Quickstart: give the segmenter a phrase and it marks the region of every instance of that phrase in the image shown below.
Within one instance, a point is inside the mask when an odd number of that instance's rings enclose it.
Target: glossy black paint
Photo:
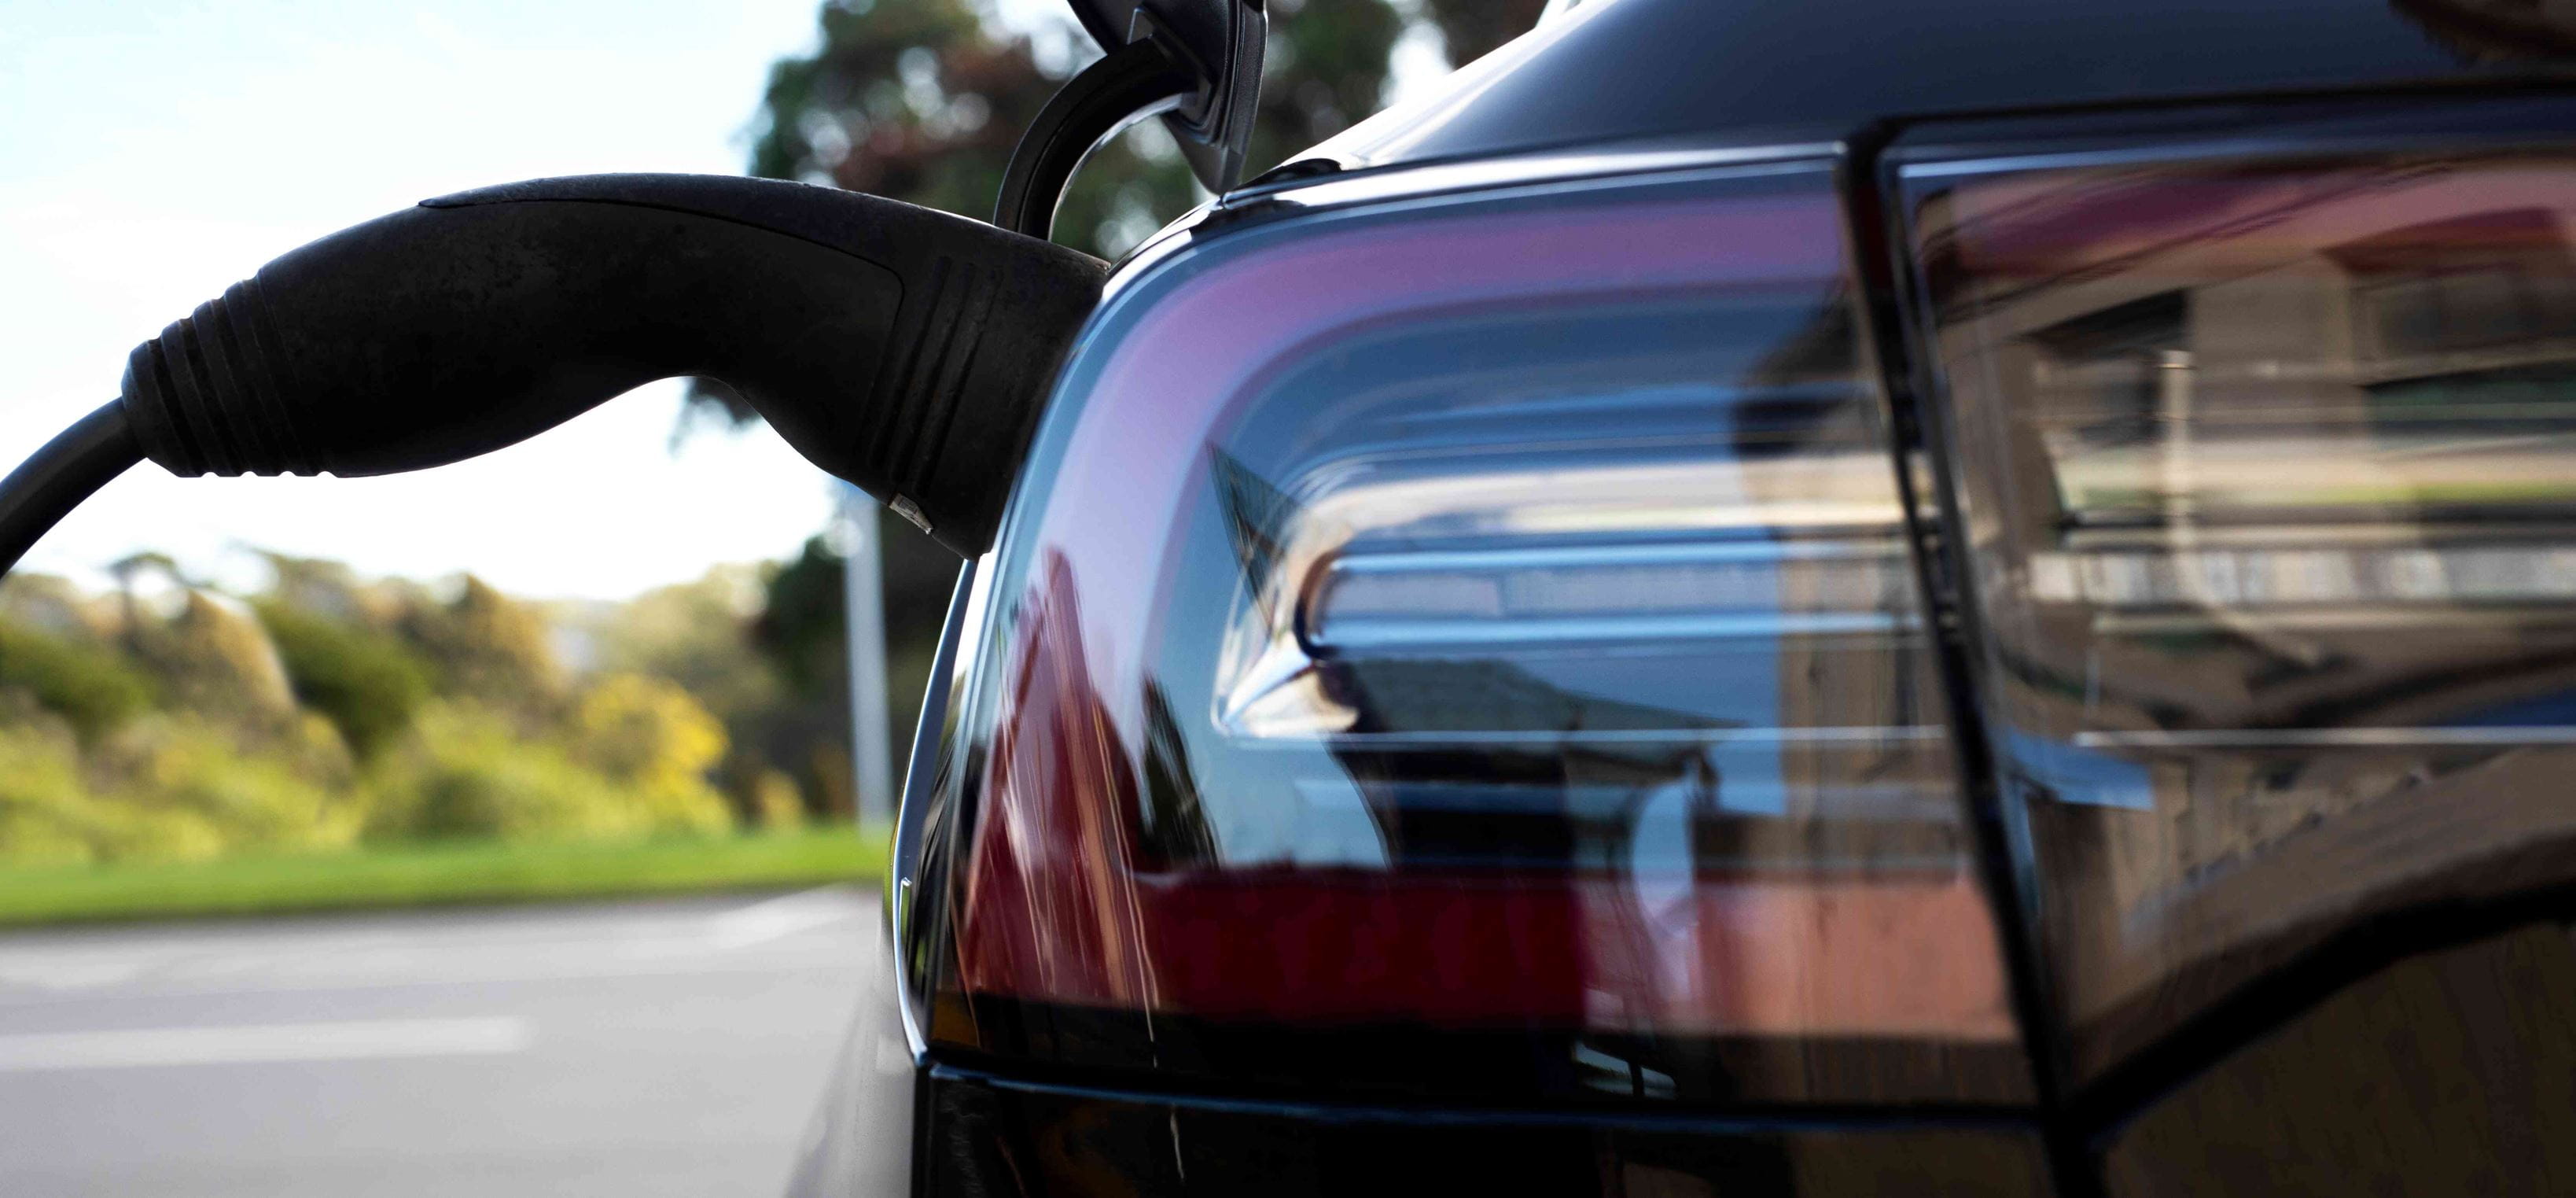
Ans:
[[[1267,25],[1262,0],[1067,0],[1083,27],[1104,50],[1114,51],[1149,31],[1190,63],[1202,82],[1199,92],[1163,118],[1203,186],[1222,192],[1240,181],[1257,107],[1266,45]]]
[[[2118,1198],[2384,1192],[2514,1195],[2564,1194],[2576,1185],[2576,1035],[2566,1015],[2576,996],[2576,948],[2564,923],[2541,921],[2407,960],[2354,984],[2185,1082],[2101,1142],[2105,1191]]]
[[[1732,1198],[1875,1194],[2036,1197],[2049,1193],[2036,1136],[2025,1126],[2002,1120],[1756,1122],[1692,1117],[1617,1117],[1336,1105],[1251,1103],[1039,1084],[938,1067],[923,1077],[922,1198],[1073,1198],[1094,1195],[1262,1195],[1413,1196],[1437,1194],[1588,1196],[1725,1194]]]
[[[1334,192],[1334,204],[1509,182],[1519,154],[1537,176],[1628,170],[1602,150],[1841,143],[1850,157],[1856,237],[1884,263],[1871,167],[1880,155],[1943,156],[1961,144],[2035,146],[2070,136],[2144,144],[2185,140],[2277,149],[2302,137],[2359,141],[2439,135],[2413,99],[2450,92],[2549,90],[2576,83],[2569,40],[2483,15],[2467,0],[2273,0],[2267,3],[2005,0],[1946,6],[1887,0],[1805,4],[1706,0],[1593,0],[1567,22],[1499,52],[1440,95],[1382,116],[1319,148],[1305,178],[1257,188],[1148,250],[1127,276],[1299,206],[1316,173],[1382,172],[1376,192]],[[916,1194],[1409,1193],[1731,1194],[1924,1192],[2043,1193],[2099,1193],[2105,1164],[2119,1193],[2186,1192],[2224,1179],[2232,1192],[2262,1192],[2262,1161],[2193,1160],[2161,1173],[2139,1153],[2172,1103],[2219,1111],[2254,1141],[2268,1125],[2258,1108],[2209,1104],[2187,1080],[2212,1062],[2255,1060],[2278,1077],[2349,1056],[2349,1043],[2296,1026],[2298,1011],[2407,952],[2422,952],[2549,911],[2530,906],[2517,913],[2426,913],[2406,936],[2355,939],[2333,964],[2245,999],[2141,1066],[2071,1096],[2049,1095],[2033,1124],[1958,1117],[1869,1127],[1746,1109],[1730,1116],[1569,1112],[1527,1095],[1495,1095],[1503,1110],[1323,1104],[1354,1099],[1333,1075],[1274,1061],[1274,1076],[1227,1099],[1084,1088],[1105,1075],[1031,1083],[1011,1061],[923,1062],[903,1123],[914,1131]],[[906,810],[928,895],[948,878],[946,828],[972,812]],[[1855,1172],[1802,1185],[1785,1162],[1803,1153],[1902,1162],[1902,1174]],[[1880,345],[1904,422],[1913,399],[1891,286],[1874,281],[1889,336]],[[2351,991],[2388,1003],[2423,994],[2421,958]],[[2372,1133],[2323,1093],[2307,1127],[2365,1139]],[[2482,1040],[2472,1077],[2534,1084]],[[935,902],[907,940],[922,957],[935,952],[941,931]],[[1443,185],[1405,168],[1461,162],[1473,177]],[[1133,8],[1131,0],[1073,0],[1087,15]],[[2340,1175],[2341,1189],[2388,1183],[2389,1177]],[[1891,151],[1887,129],[1917,129]],[[856,1134],[846,1113],[826,1136]]]
[[[1467,1101],[1565,1109],[1677,1107],[1745,1111],[1872,1105],[1935,1110],[2027,1111],[2032,1095],[2029,1065],[2014,1044],[1943,1044],[1884,1038],[1810,1036],[1788,1044],[1777,1038],[1587,1033],[1543,1026],[1462,1030],[1389,1022],[1308,1027],[1161,1014],[1148,1020],[1132,1012],[982,998],[971,1004],[976,1032],[1016,1050],[994,1054],[940,1049],[942,1059],[970,1060],[1004,1070],[1038,1057],[1093,1077],[1149,1086],[1188,1080],[1261,1096],[1331,1095],[1343,1099],[1409,1103]]]
[[[1448,93],[1384,114],[1319,147],[1319,155],[1357,169],[1663,137],[1719,138],[1730,144],[1841,138],[1877,122],[1943,115],[2212,97],[2566,79],[2576,63],[2564,43],[2496,27],[2459,0],[1991,0],[1970,4],[1883,0],[1801,3],[1760,0],[1591,0],[1552,29],[1543,28],[1460,75],[1479,89],[1462,103]]]

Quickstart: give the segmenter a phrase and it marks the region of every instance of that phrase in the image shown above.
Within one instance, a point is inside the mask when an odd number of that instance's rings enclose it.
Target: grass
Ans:
[[[881,832],[861,833],[845,825],[778,834],[756,834],[718,839],[536,845],[479,843],[379,848],[333,854],[234,858],[202,863],[0,869],[0,925],[369,909],[449,904],[502,903],[808,886],[881,877],[887,841]]]

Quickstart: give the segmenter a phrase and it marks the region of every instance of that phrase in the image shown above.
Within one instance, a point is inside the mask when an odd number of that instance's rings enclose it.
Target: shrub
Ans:
[[[623,787],[642,811],[646,824],[655,831],[709,833],[728,831],[733,818],[721,795],[707,782],[706,771],[724,756],[727,746],[723,726],[684,690],[666,680],[635,674],[610,675],[583,695],[573,719],[572,738],[577,757]]]
[[[39,727],[0,727],[0,861],[28,865],[85,863],[97,859],[97,822],[79,778],[77,750],[67,736],[49,736]]]
[[[717,770],[719,787],[740,797],[743,810],[754,809],[759,775],[793,759],[773,752],[772,726],[778,713],[797,707],[775,667],[752,647],[747,636],[748,621],[762,608],[764,573],[749,567],[729,566],[716,568],[697,581],[658,589],[616,607],[595,623],[599,662],[606,671],[643,673],[667,679],[684,689],[724,725],[730,748]]]
[[[221,830],[201,814],[181,808],[140,808],[113,800],[95,801],[90,809],[97,859],[108,861],[203,861],[221,856],[226,848]]]
[[[801,828],[806,823],[803,797],[793,778],[779,770],[766,770],[759,775],[753,786],[754,809],[763,831],[788,832]]]
[[[277,649],[298,699],[331,720],[352,752],[362,759],[373,757],[407,729],[430,690],[427,670],[390,636],[305,613],[274,599],[257,603],[256,611]]]
[[[153,694],[148,683],[107,646],[82,644],[7,621],[0,621],[0,686],[25,689],[40,705],[65,719],[84,741],[93,740],[127,721],[147,706]]]
[[[67,726],[22,722],[0,728],[0,861],[12,865],[82,864],[113,860],[199,860],[217,855],[225,846],[220,832],[201,816],[184,810],[156,811],[100,796],[83,782],[79,751]]]
[[[640,835],[660,831],[715,831],[730,824],[720,798],[704,786],[655,786],[615,779],[591,766],[562,744],[519,737],[501,713],[467,703],[435,703],[422,710],[414,742],[375,769],[370,836],[396,838],[494,837],[518,842]]]
[[[199,591],[189,590],[178,613],[165,623],[146,623],[128,630],[139,656],[158,676],[165,705],[192,711],[250,734],[273,734],[293,723],[297,715],[292,687],[276,649],[257,620]]]
[[[145,818],[184,815],[183,823],[200,823],[217,839],[217,848],[328,848],[351,843],[359,829],[360,813],[355,803],[335,801],[330,792],[300,771],[296,759],[278,754],[248,752],[230,736],[198,719],[158,718],[141,723],[101,754],[103,767],[120,775],[121,783],[111,797]]]
[[[422,594],[413,601],[397,623],[420,660],[432,668],[441,696],[471,699],[489,707],[511,712],[532,726],[560,717],[565,684],[562,666],[556,660],[545,619],[536,608],[505,595],[469,574],[456,600],[441,604]]]
[[[439,702],[426,706],[415,723],[416,737],[405,749],[376,768],[368,832],[375,837],[441,839],[492,837],[514,840],[571,839],[628,832],[633,828],[608,781],[572,761],[559,747],[523,741],[501,715],[471,704]]]
[[[574,716],[573,738],[583,758],[617,780],[657,784],[703,777],[705,771],[725,754],[726,738],[721,724],[684,690],[663,679],[635,674],[616,674],[604,679],[584,694]]]

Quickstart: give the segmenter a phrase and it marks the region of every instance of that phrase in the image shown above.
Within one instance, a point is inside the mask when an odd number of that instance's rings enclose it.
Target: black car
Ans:
[[[894,991],[871,997],[795,1187],[799,1195],[2531,1194],[2576,1192],[2576,451],[2576,21],[2554,0],[2264,0],[2246,3],[1594,0],[1184,220],[1125,261],[1062,369],[993,550],[969,569],[947,637],[953,684],[914,757],[889,895]],[[1258,39],[1259,4],[1086,0],[1086,22],[1109,45],[1155,21],[1221,58]]]
[[[902,803],[886,902],[892,968],[852,1038],[793,1188],[799,1196],[1519,1195],[1700,1196],[2576,1194],[2576,0],[1560,1],[1540,27],[1410,102],[1238,186],[1270,14],[1258,0],[1076,0],[1104,55],[1046,105],[1011,161],[995,226],[801,183],[654,174],[543,179],[437,197],[289,252],[136,350],[121,392],[0,480],[0,572],[74,504],[143,458],[181,476],[419,470],[510,444],[655,377],[720,380],[817,465],[883,499],[966,560]],[[1219,198],[1109,268],[1043,240],[1065,181],[1101,135],[1157,113]]]

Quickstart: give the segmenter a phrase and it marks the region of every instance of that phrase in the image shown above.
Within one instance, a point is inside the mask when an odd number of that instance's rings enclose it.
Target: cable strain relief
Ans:
[[[174,476],[320,474],[323,466],[307,449],[284,402],[278,368],[280,356],[257,279],[240,281],[132,352],[122,386],[126,407],[145,455]]]

